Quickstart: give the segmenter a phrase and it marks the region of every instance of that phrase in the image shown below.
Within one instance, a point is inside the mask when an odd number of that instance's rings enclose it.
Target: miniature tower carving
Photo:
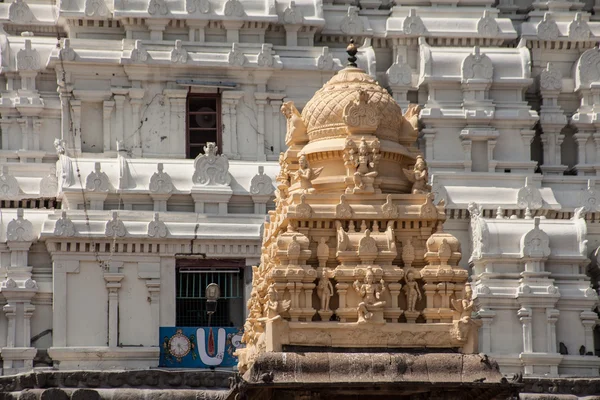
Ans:
[[[307,346],[326,349],[331,347],[406,348],[414,347],[459,348],[463,352],[477,352],[477,322],[469,317],[472,307],[470,286],[466,288],[467,272],[457,266],[461,256],[460,242],[441,228],[445,217],[443,205],[434,206],[425,162],[415,147],[414,121],[407,121],[395,100],[375,81],[356,65],[357,47],[352,43],[348,48],[349,64],[324,85],[306,105],[300,114],[291,101],[285,103],[281,110],[288,119],[287,151],[280,156],[281,172],[277,178],[276,209],[271,211],[265,224],[261,265],[254,268],[252,297],[248,303],[250,312],[245,327],[246,348],[238,350],[240,371],[246,371],[262,353],[285,351],[286,346]]]

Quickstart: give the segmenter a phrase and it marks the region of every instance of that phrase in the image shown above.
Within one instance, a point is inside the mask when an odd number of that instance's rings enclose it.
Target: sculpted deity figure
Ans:
[[[330,280],[329,271],[327,268],[324,268],[318,283],[317,290],[317,294],[321,302],[321,311],[330,311],[329,306],[330,299],[333,295],[333,286]]]
[[[276,320],[281,318],[280,312],[281,313],[286,311],[290,309],[291,301],[289,300],[278,300],[278,293],[273,284],[271,284],[267,291],[267,295],[268,299],[265,305],[266,311],[266,315],[267,319],[271,321]]]
[[[413,170],[402,169],[406,177],[412,184],[412,194],[425,194],[431,192],[431,187],[428,183],[429,178],[428,175],[428,171],[426,163],[422,156],[418,155]]]
[[[312,184],[312,180],[316,179],[321,173],[324,167],[312,169],[309,165],[306,157],[303,153],[299,158],[299,169],[295,173],[295,179],[300,182],[302,193],[310,193],[314,191]]]
[[[454,307],[460,314],[458,321],[455,321],[455,334],[458,340],[463,341],[468,339],[469,326],[472,322],[471,316],[473,309],[474,303],[472,299],[472,288],[468,282],[465,286],[465,295],[463,299],[459,300],[452,300],[452,304]]]
[[[413,271],[409,271],[406,276],[405,279],[406,284],[403,288],[406,294],[407,302],[407,311],[411,312],[415,312],[415,309],[417,300],[421,300],[422,296],[421,292],[415,279],[414,273]]]
[[[285,139],[285,143],[289,146],[306,141],[307,139],[307,128],[299,112],[292,101],[289,101],[282,104],[281,111],[287,120],[287,131]]]
[[[374,283],[374,275],[371,267],[367,267],[367,271],[365,275],[364,281],[362,284],[357,280],[353,283],[353,287],[362,299],[357,308],[358,314],[358,323],[365,323],[373,317],[373,312],[376,311],[382,310],[386,303],[385,301],[381,301],[380,296],[386,291],[385,282],[382,278],[379,283]]]
[[[352,139],[347,139],[344,157],[351,166],[355,168],[353,175],[354,188],[346,192],[367,191],[373,191],[373,184],[375,177],[379,174],[376,170],[381,157],[380,150],[380,141],[374,140],[369,146],[363,136],[357,149]]]
[[[471,320],[471,316],[474,304],[472,297],[472,290],[471,286],[468,282],[465,286],[465,298],[458,300],[452,300],[452,304],[456,310],[460,313],[460,321],[467,323]]]

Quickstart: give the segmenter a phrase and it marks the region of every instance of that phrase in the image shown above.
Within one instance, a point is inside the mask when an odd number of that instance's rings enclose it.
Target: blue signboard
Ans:
[[[241,348],[245,346],[241,341],[243,333],[242,328],[222,327],[199,328],[191,327],[160,327],[161,344],[160,349],[160,367],[186,368],[232,367],[237,365],[238,360],[233,354],[237,348]]]

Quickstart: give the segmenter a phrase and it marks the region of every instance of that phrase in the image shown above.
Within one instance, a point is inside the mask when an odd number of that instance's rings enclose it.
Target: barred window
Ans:
[[[193,159],[205,151],[203,149],[207,142],[215,142],[220,152],[221,148],[221,99],[219,94],[202,94],[192,93],[188,96],[187,103],[187,142],[186,157]]]

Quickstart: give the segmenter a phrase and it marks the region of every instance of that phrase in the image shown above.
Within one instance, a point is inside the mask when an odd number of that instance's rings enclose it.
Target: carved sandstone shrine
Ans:
[[[443,204],[434,206],[425,162],[416,147],[418,110],[411,106],[403,117],[400,107],[387,91],[355,64],[356,47],[352,44],[348,48],[350,62],[317,92],[300,114],[291,101],[283,104],[282,111],[288,120],[286,140],[289,149],[280,156],[281,172],[277,178],[276,209],[270,212],[264,230],[261,265],[254,268],[252,294],[248,303],[249,315],[245,325],[245,349],[239,350],[240,371],[244,372],[266,354],[304,347],[311,350],[336,348],[423,348],[454,349],[464,353],[477,353],[478,321],[471,320],[472,300],[467,271],[457,266],[461,256],[461,247],[457,238],[441,230],[445,216]]]

